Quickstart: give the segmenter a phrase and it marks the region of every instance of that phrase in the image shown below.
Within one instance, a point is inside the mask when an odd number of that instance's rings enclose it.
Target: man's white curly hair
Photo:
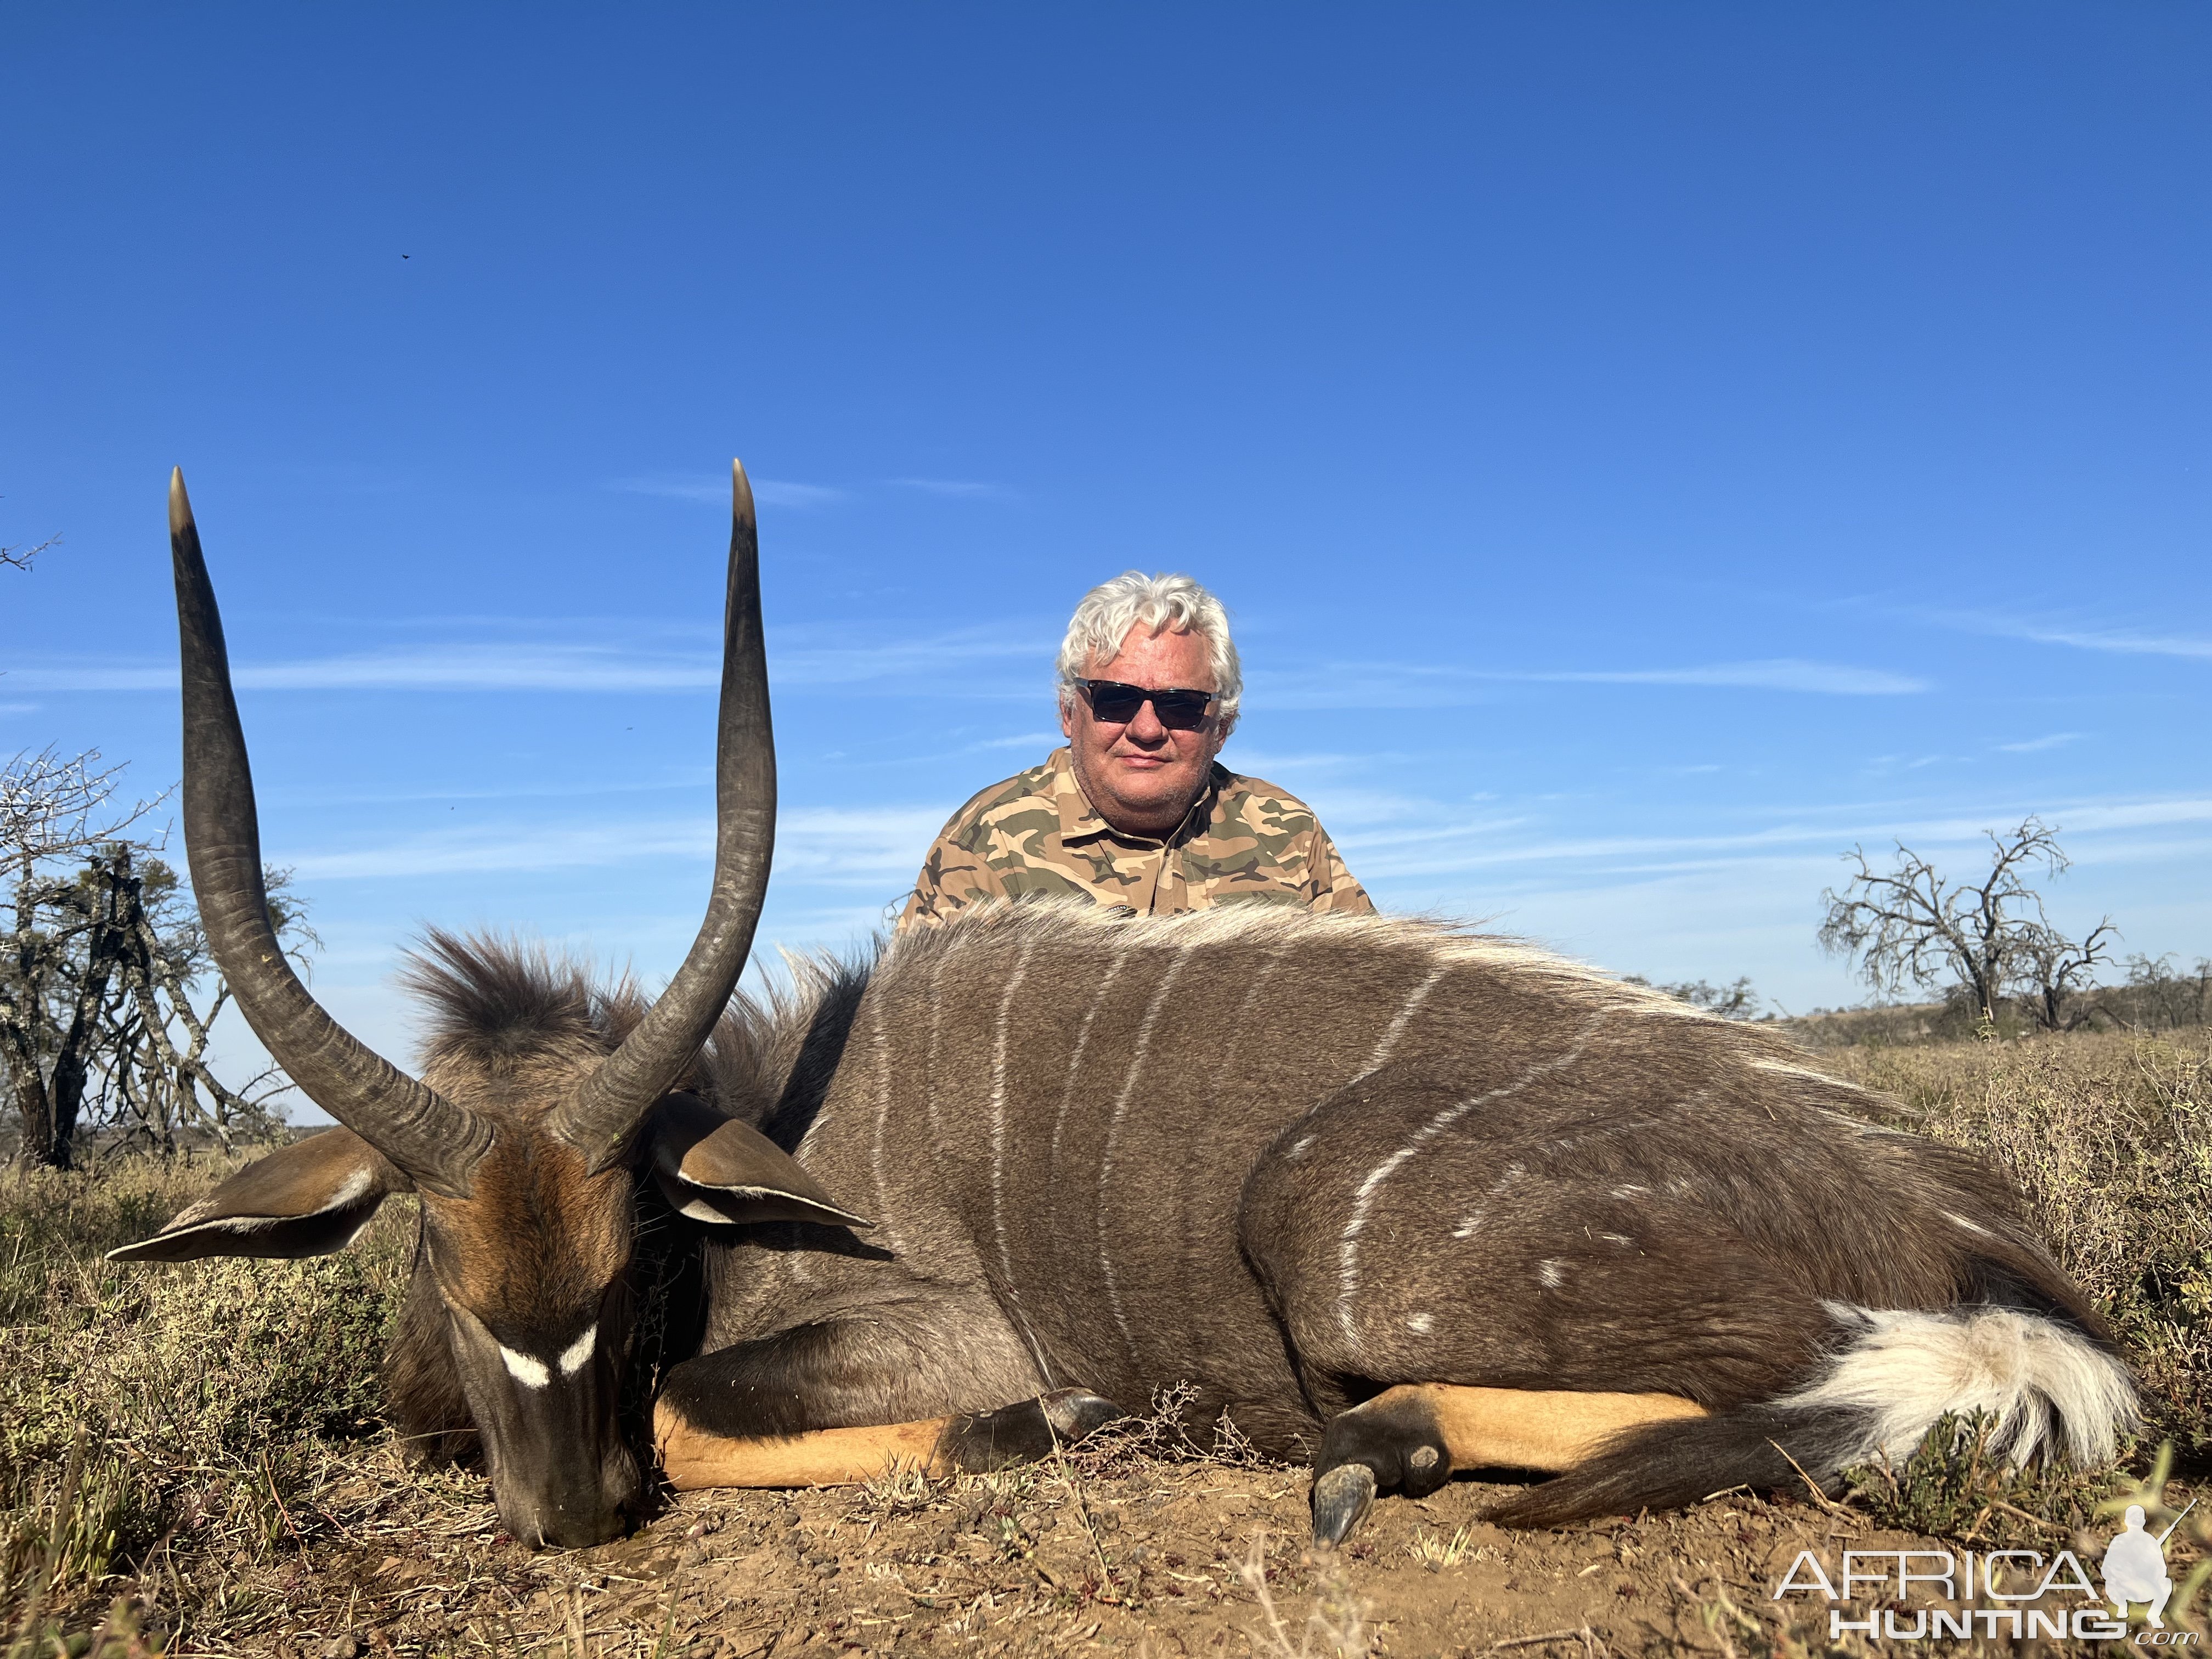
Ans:
[[[1056,662],[1059,691],[1063,710],[1073,703],[1074,680],[1086,677],[1090,665],[1116,656],[1132,629],[1140,626],[1153,633],[1164,629],[1195,633],[1206,641],[1218,698],[1218,715],[1224,731],[1235,723],[1241,697],[1241,666],[1224,605],[1209,592],[1185,574],[1146,574],[1132,569],[1092,589],[1075,608]]]

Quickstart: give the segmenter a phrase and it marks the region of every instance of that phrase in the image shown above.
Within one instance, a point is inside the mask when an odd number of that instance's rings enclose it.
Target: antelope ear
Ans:
[[[229,1177],[206,1198],[183,1211],[154,1237],[111,1250],[108,1260],[179,1261],[222,1255],[292,1259],[328,1254],[345,1247],[362,1230],[388,1194],[410,1190],[410,1182],[398,1170],[352,1131],[333,1127],[257,1161]]]
[[[874,1224],[837,1205],[793,1158],[751,1126],[725,1117],[695,1095],[666,1096],[655,1109],[647,1127],[653,1176],[666,1199],[684,1215],[701,1221],[731,1224],[792,1219],[863,1229]]]

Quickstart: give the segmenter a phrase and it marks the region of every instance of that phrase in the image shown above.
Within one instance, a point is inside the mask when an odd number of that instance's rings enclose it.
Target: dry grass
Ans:
[[[1253,1647],[1267,1659],[1368,1659],[1375,1638],[1368,1623],[1371,1607],[1352,1590],[1341,1560],[1332,1554],[1317,1558],[1309,1553],[1304,1564],[1312,1577],[1313,1601],[1302,1622],[1279,1607],[1272,1589],[1266,1535],[1256,1534],[1244,1559],[1237,1565],[1237,1576],[1254,1597],[1262,1619],[1252,1633]]]
[[[405,1218],[383,1220],[349,1252],[307,1262],[210,1261],[179,1268],[106,1264],[103,1251],[150,1232],[227,1171],[228,1164],[133,1159],[97,1174],[15,1171],[0,1176],[0,1320],[5,1320],[5,1356],[0,1356],[0,1604],[26,1610],[33,1599],[58,1610],[98,1604],[118,1581],[139,1581],[150,1600],[173,1611],[231,1609],[233,1580],[274,1552],[298,1547],[298,1512],[345,1454],[380,1431],[376,1363],[406,1261]],[[77,1479],[66,1478],[79,1443]]]
[[[755,1639],[715,1615],[741,1572],[763,1619],[811,1620],[819,1641],[842,1640],[841,1617],[873,1642],[933,1626],[951,1639],[1026,1619],[1079,1645],[1109,1626],[1207,1607],[1238,1651],[1355,1653],[1423,1593],[1497,1575],[1512,1597],[1555,1579],[1543,1551],[1562,1552],[1571,1587],[1585,1542],[1514,1540],[1480,1524],[1472,1494],[1436,1510],[1377,1511],[1376,1549],[1331,1565],[1283,1553],[1251,1583],[1247,1521],[1294,1529],[1303,1484],[1236,1443],[1192,1443],[1171,1395],[1152,1414],[1043,1465],[955,1483],[902,1477],[817,1498],[697,1494],[628,1547],[635,1581],[581,1557],[529,1557],[501,1540],[480,1477],[408,1470],[378,1416],[377,1356],[404,1275],[411,1213],[396,1204],[349,1253],[302,1264],[215,1261],[174,1268],[106,1265],[102,1250],[148,1232],[212,1183],[225,1165],[126,1162],[98,1175],[0,1175],[0,1654],[34,1625],[101,1637],[100,1653],[315,1651],[369,1630],[383,1652],[741,1652]],[[1864,1471],[1849,1503],[1858,1524],[1989,1542],[2103,1528],[2123,1486],[2163,1476],[2152,1455],[2171,1440],[2185,1479],[2212,1460],[2212,1051],[2194,1031],[2176,1041],[2098,1036],[1828,1053],[1825,1062],[1898,1097],[1929,1132],[1991,1156],[2020,1182],[2063,1259],[2113,1321],[2144,1383],[2154,1431],[2119,1478],[2010,1477],[1975,1455],[1972,1430],[1900,1469]],[[1632,1534],[1645,1600],[1613,1602],[1626,1615],[1688,1571],[1695,1649],[1759,1650],[1719,1590],[1705,1590],[1674,1519],[1656,1517]],[[1552,1622],[1501,1636],[1516,1651],[1596,1652],[1604,1626]],[[1738,1500],[1754,1522],[1698,1522],[1722,1541],[1811,1512]],[[1362,1605],[1345,1571],[1371,1589],[1391,1560],[1410,1577],[1382,1614]],[[880,1631],[856,1611],[864,1593],[908,1610]]]
[[[1923,1047],[1856,1048],[1822,1054],[1823,1064],[1902,1101],[1929,1134],[1979,1152],[2013,1177],[2068,1271],[2086,1288],[2120,1337],[2144,1389],[2150,1442],[2172,1437],[2187,1469],[2200,1469],[2212,1455],[2212,1036],[2197,1030],[2170,1038],[2100,1034]]]

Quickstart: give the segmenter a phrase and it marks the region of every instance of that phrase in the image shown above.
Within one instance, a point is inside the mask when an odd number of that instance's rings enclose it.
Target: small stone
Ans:
[[[348,1634],[333,1638],[325,1642],[317,1650],[318,1659],[356,1659],[364,1650],[363,1644],[353,1635]]]

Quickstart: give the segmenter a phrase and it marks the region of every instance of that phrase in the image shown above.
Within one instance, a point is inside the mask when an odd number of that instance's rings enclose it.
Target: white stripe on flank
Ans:
[[[1110,1258],[1107,1231],[1106,1194],[1111,1182],[1115,1141],[1123,1114],[1134,1091],[1158,1016],[1194,946],[1186,943],[1174,956],[1149,1001],[1125,1074],[1121,1089],[1110,1114],[1099,1170],[1097,1207],[1099,1261],[1110,1308],[1130,1357],[1136,1358],[1136,1346],[1119,1294]]]
[[[1133,940],[1130,934],[1121,935],[1112,963],[1101,977],[1091,1003],[1084,1018],[1069,1063],[1062,1098],[1057,1109],[1050,1148],[1048,1172],[1051,1178],[1057,1178],[1062,1130],[1073,1095],[1082,1073],[1082,1067],[1094,1021],[1126,963]]]
[[[549,1385],[551,1372],[543,1361],[500,1345],[499,1352],[507,1369],[514,1378],[526,1388],[541,1390]]]
[[[564,1376],[574,1376],[592,1358],[596,1347],[597,1328],[596,1324],[586,1329],[582,1334],[558,1356],[556,1362],[558,1371]]]
[[[1007,1048],[1010,1013],[1015,998],[1023,983],[1036,942],[1034,936],[1024,945],[1000,1003],[996,1018],[993,1048],[990,1113],[992,1150],[991,1191],[994,1227],[1003,1282],[1011,1289],[1013,1279],[1003,1211]]]
[[[1267,952],[1258,970],[1253,975],[1234,1018],[1228,1024],[1226,1038],[1218,1057],[1213,1082],[1214,1091],[1218,1094],[1244,1031],[1252,1019],[1255,1001],[1290,947],[1286,941]]]
[[[1407,1144],[1386,1158],[1366,1176],[1357,1191],[1340,1243],[1340,1294],[1337,1319],[1347,1341],[1358,1341],[1351,1308],[1359,1285],[1358,1249],[1360,1236],[1370,1217],[1376,1192],[1396,1170],[1448,1127],[1475,1108],[1517,1093],[1547,1073],[1564,1069],[1578,1060],[1592,1035],[1607,1016],[1602,1009],[1585,1022],[1571,1045],[1558,1057],[1537,1063],[1516,1081],[1446,1107],[1414,1132]]]
[[[887,1120],[891,1101],[891,1076],[888,1039],[881,1002],[873,1008],[870,1034],[870,1046],[875,1062],[878,1100],[874,1135],[871,1162],[877,1200],[874,1218],[884,1231],[884,1239],[894,1255],[904,1254],[892,1217],[893,1208],[888,1195],[884,1159]]]
[[[940,983],[942,970],[947,952],[940,951],[932,963],[927,987],[930,1013],[923,1092],[926,1112],[931,1126],[931,1143],[933,1149],[941,1153],[944,1143],[937,1099],[939,1085],[938,1073],[940,1040],[941,1015],[944,1001]]]
[[[1448,969],[1449,964],[1440,962],[1407,997],[1377,1042],[1364,1068],[1349,1081],[1355,1084],[1379,1071],[1388,1061],[1414,1016]]]
[[[809,1145],[817,1131],[830,1121],[830,1114],[823,1108],[818,1107],[793,1151],[793,1156],[803,1163]]]

